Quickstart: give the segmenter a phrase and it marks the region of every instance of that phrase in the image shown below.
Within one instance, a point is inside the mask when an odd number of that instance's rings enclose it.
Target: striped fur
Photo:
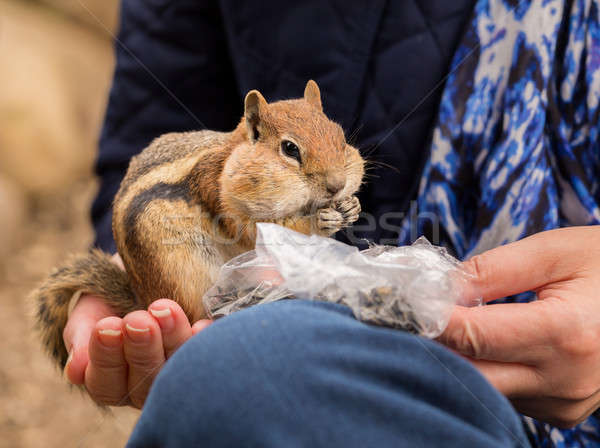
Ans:
[[[269,105],[256,90],[247,94],[245,115],[236,129],[229,133],[206,131],[167,134],[158,138],[132,160],[113,205],[113,234],[127,273],[111,263],[109,255],[96,251],[73,258],[51,275],[32,295],[38,306],[37,321],[44,345],[59,364],[64,365],[66,354],[62,338],[70,298],[77,289],[105,297],[117,314],[122,315],[134,309],[142,309],[158,298],[167,297],[178,302],[192,321],[206,316],[200,299],[215,279],[221,264],[254,246],[255,224],[260,221],[275,222],[305,233],[330,234],[357,220],[360,207],[354,195],[362,181],[364,163],[357,150],[346,143],[342,129],[323,114],[318,87],[310,80],[303,99],[280,101]],[[301,164],[281,151],[281,140],[293,141],[301,152]],[[326,190],[332,176],[345,182],[336,194]]]

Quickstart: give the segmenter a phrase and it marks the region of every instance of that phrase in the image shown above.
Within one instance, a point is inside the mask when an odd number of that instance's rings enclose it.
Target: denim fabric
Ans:
[[[529,447],[518,416],[508,402],[469,364],[439,344],[399,331],[365,325],[354,319],[348,309],[339,305],[297,300],[288,300],[250,308],[221,319],[182,346],[166,364],[157,378],[129,442],[128,447],[192,447],[405,447]]]

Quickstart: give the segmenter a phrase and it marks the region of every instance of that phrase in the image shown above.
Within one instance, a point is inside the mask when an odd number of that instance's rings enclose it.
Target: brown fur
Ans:
[[[66,324],[69,301],[74,293],[80,289],[103,297],[116,313],[122,315],[134,310],[139,309],[141,305],[131,289],[127,275],[112,261],[110,256],[98,250],[93,250],[89,253],[71,257],[63,266],[54,270],[42,285],[32,293],[31,298],[35,305],[37,326],[40,332],[43,344],[50,355],[58,361],[60,365],[64,366],[68,355],[62,339],[62,332]]]
[[[159,138],[132,160],[114,202],[113,213],[113,234],[125,267],[126,274],[110,262],[110,257],[97,251],[73,259],[49,277],[32,295],[38,304],[38,325],[41,329],[43,342],[54,358],[64,365],[66,354],[61,334],[66,323],[68,302],[75,291],[82,290],[104,297],[119,315],[146,307],[155,299],[166,297],[178,302],[192,321],[206,316],[200,298],[214,281],[221,265],[233,257],[253,248],[256,234],[255,224],[260,221],[275,222],[301,232],[329,235],[357,219],[360,208],[354,194],[361,184],[364,163],[357,150],[346,143],[342,129],[323,114],[319,90],[315,82],[309,80],[303,99],[289,100],[268,104],[257,91],[250,92],[245,99],[245,114],[236,129],[229,133],[206,131],[167,134]],[[299,147],[301,163],[281,150],[281,140],[289,140]]]

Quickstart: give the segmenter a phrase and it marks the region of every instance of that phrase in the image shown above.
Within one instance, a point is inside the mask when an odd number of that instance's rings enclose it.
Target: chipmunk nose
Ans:
[[[346,183],[346,177],[344,173],[338,172],[329,173],[326,178],[326,186],[327,190],[332,196],[336,194],[344,188]]]

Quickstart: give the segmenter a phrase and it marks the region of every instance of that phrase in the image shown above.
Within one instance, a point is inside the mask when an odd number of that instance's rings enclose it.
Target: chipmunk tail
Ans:
[[[35,309],[35,325],[41,337],[43,346],[51,357],[55,359],[61,368],[65,366],[68,355],[63,339],[63,332],[69,316],[71,300],[75,294],[82,292],[100,296],[114,309],[116,315],[122,316],[131,311],[141,308],[130,285],[128,274],[112,261],[110,255],[99,250],[93,250],[88,253],[75,255],[70,258],[61,266],[57,268],[44,280],[40,286],[30,293],[29,298]]]

